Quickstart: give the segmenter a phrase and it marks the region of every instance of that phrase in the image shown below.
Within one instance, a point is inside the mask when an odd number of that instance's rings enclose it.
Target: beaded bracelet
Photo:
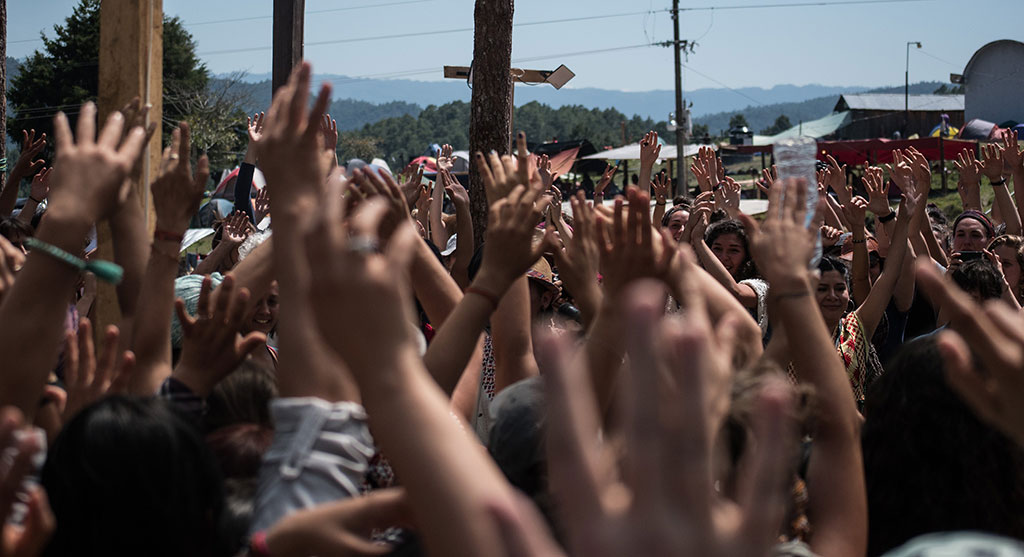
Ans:
[[[88,262],[57,247],[30,236],[23,241],[28,247],[50,256],[74,268],[91,272],[99,279],[115,285],[120,284],[124,273],[122,267],[112,262],[98,260]]]

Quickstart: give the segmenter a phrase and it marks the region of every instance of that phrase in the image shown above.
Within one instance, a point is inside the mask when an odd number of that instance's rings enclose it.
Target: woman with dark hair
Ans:
[[[995,236],[995,230],[990,220],[981,212],[973,210],[968,210],[959,215],[955,221],[953,226],[952,249],[954,258],[961,252],[968,251],[983,251]]]
[[[742,223],[734,219],[727,219],[713,223],[707,227],[706,233],[702,233],[703,222],[697,224],[694,228],[691,244],[702,266],[741,302],[759,324],[764,337],[768,328],[767,309],[768,284],[760,278],[749,251],[747,234]],[[705,210],[699,209],[691,218],[703,219],[707,216]],[[698,241],[703,236],[704,242]]]
[[[919,535],[928,533],[973,530],[1024,539],[1024,452],[1013,441],[979,420],[946,382],[943,358],[932,335],[909,342],[891,362],[889,372],[870,388],[862,434],[862,442],[869,510],[868,556],[879,555]]]
[[[817,267],[820,275],[816,291],[816,298],[819,309],[833,337],[837,350],[842,358],[858,404],[863,405],[866,386],[882,373],[882,367],[871,341],[873,335],[880,322],[893,295],[898,277],[908,250],[908,230],[923,219],[923,212],[918,210],[920,197],[905,195],[896,224],[886,266],[862,303],[851,311],[850,280],[849,269],[842,260],[827,256],[822,258]]]
[[[672,208],[665,213],[661,220],[661,227],[668,230],[676,242],[680,241],[681,235],[688,221],[690,214],[687,206],[680,204],[674,204]]]
[[[45,555],[166,556],[201,556],[232,555],[240,548],[223,535],[221,523],[224,507],[224,489],[221,475],[210,451],[197,431],[155,399],[135,399],[115,396],[107,398],[81,412],[67,424],[49,451],[41,476],[57,521],[57,527]]]

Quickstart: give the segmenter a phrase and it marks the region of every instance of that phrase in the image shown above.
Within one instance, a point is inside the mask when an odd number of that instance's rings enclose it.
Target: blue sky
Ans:
[[[788,0],[682,0],[681,8],[717,6],[716,10],[691,10],[682,14],[682,37],[699,43],[684,72],[684,89],[812,84],[881,86],[902,84],[907,41],[922,41],[923,48],[910,53],[910,81],[933,80],[947,82],[950,72],[960,73],[973,52],[989,41],[1006,38],[1024,40],[1024,0],[925,0],[900,3],[734,9],[725,6],[784,4]],[[517,65],[538,69],[553,68],[563,62],[578,75],[569,86],[638,91],[673,88],[671,49],[660,47],[644,47],[581,55],[574,53],[633,46],[671,39],[670,0],[521,0],[516,3],[515,24],[641,12],[656,12],[561,23],[519,26],[514,30],[513,59],[527,59]],[[472,52],[472,31],[412,37],[406,34],[469,28],[474,24],[472,0],[306,0],[306,43],[389,35],[390,39],[306,46],[305,54],[318,73],[439,80],[443,64],[469,65]],[[180,16],[196,39],[200,56],[213,72],[270,72],[272,0],[164,0],[165,13]],[[40,46],[39,31],[52,35],[52,26],[63,21],[78,0],[8,0],[8,56],[23,57]],[[254,49],[244,52],[222,52],[237,49]]]

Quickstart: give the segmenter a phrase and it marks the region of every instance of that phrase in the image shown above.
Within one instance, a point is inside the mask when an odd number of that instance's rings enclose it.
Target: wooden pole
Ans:
[[[304,0],[274,0],[273,13],[273,39],[272,88],[275,93],[279,87],[285,85],[294,67],[300,63],[303,57],[304,11]]]
[[[98,107],[100,127],[110,113],[121,108],[138,95],[143,103],[152,105],[147,118],[158,125],[148,145],[139,174],[132,177],[150,232],[155,224],[149,187],[149,182],[157,176],[161,152],[162,90],[162,27],[163,21],[162,0],[103,0],[100,9],[100,42]],[[120,312],[114,287],[100,281],[96,301],[96,330],[99,334],[110,324],[120,324]],[[99,258],[113,261],[113,249],[109,224],[103,222],[97,224]]]
[[[6,107],[6,38],[7,19],[6,0],[0,0],[0,106]],[[0,112],[0,158],[6,158],[6,109]],[[0,191],[2,191],[6,184],[6,172],[0,171]],[[11,161],[8,167],[13,166],[14,161]]]
[[[514,0],[476,0],[474,14],[475,31],[474,36],[470,130],[470,153],[495,151],[500,154],[508,154],[510,149],[512,98],[511,55]],[[487,225],[488,208],[485,191],[474,160],[470,166],[470,205],[475,238],[484,239]]]

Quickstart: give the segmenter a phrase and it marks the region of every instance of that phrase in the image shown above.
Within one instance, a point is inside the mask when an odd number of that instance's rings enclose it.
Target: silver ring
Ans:
[[[367,235],[360,235],[350,237],[347,248],[349,252],[364,255],[379,254],[379,242],[375,237]]]

